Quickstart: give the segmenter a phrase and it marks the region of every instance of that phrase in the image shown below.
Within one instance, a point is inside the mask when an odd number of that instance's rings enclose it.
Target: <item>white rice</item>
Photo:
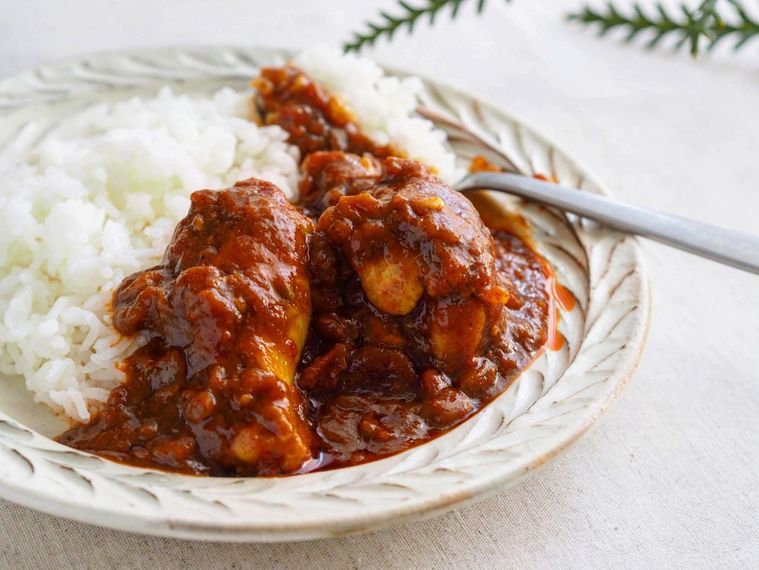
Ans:
[[[37,400],[74,419],[87,421],[91,411],[124,378],[115,366],[144,342],[142,338],[124,339],[111,327],[108,305],[114,288],[130,273],[159,263],[177,222],[187,213],[190,192],[202,188],[221,188],[253,176],[273,181],[292,199],[297,183],[298,150],[286,143],[286,133],[278,127],[260,127],[247,120],[249,94],[223,89],[208,99],[191,98],[164,88],[153,98],[98,105],[69,118],[46,137],[32,153],[0,164],[0,375],[21,375]],[[420,82],[385,77],[376,64],[321,47],[299,55],[295,62],[328,88],[339,93],[354,110],[365,131],[381,143],[392,142],[410,155],[435,167],[444,177],[455,178],[454,156],[445,147],[445,137],[428,122],[412,116]]]

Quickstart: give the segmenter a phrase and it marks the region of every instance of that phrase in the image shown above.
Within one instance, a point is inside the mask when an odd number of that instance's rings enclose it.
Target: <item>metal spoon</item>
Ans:
[[[759,275],[759,237],[724,229],[672,215],[618,202],[600,195],[584,192],[525,176],[506,173],[480,172],[468,175],[455,186],[458,191],[486,189],[504,192],[548,205],[592,219],[612,228],[652,239],[706,258]]]

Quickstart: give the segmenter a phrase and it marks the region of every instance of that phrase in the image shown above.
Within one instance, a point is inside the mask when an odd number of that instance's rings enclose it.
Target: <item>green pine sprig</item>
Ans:
[[[426,0],[426,4],[415,6],[404,0],[398,0],[399,12],[396,16],[385,11],[380,11],[378,22],[367,22],[365,31],[355,33],[353,39],[342,46],[346,52],[358,51],[367,46],[372,46],[382,37],[387,37],[390,41],[401,28],[405,28],[407,33],[411,33],[419,21],[426,17],[429,24],[433,25],[438,14],[442,13],[444,9],[450,8],[450,19],[455,19],[459,13],[461,6],[468,0]],[[476,10],[478,14],[482,13],[486,4],[486,0],[476,0]]]
[[[725,38],[738,38],[733,47],[734,50],[738,50],[751,40],[755,38],[759,37],[759,21],[751,17],[746,11],[739,0],[729,0],[734,12],[735,17],[729,21],[722,20],[721,24],[715,31],[713,39],[709,45],[709,49],[712,49]]]
[[[598,25],[601,36],[615,29],[626,30],[625,41],[631,41],[644,31],[651,32],[652,36],[648,43],[648,47],[655,47],[664,37],[677,37],[676,48],[681,48],[687,44],[692,55],[696,56],[705,45],[709,50],[727,37],[738,38],[734,49],[739,49],[752,39],[759,36],[759,22],[751,18],[739,0],[703,0],[697,8],[689,8],[683,4],[679,6],[680,16],[675,15],[658,3],[655,10],[646,12],[637,2],[627,11],[621,10],[611,3],[602,9],[586,7],[579,12],[570,14],[568,19],[587,25]],[[726,9],[720,10],[723,5]]]

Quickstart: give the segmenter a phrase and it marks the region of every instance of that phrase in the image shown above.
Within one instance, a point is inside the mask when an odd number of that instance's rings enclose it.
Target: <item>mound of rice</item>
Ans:
[[[191,98],[164,88],[155,97],[94,106],[70,118],[51,132],[33,152],[0,168],[0,375],[21,375],[37,400],[77,420],[88,421],[92,407],[108,398],[109,391],[123,379],[116,365],[144,343],[144,338],[124,339],[112,329],[108,307],[114,288],[130,273],[158,263],[178,221],[188,212],[190,192],[203,188],[224,188],[244,178],[257,177],[273,181],[292,199],[297,185],[298,150],[286,143],[286,133],[278,127],[259,127],[247,119],[250,94],[223,89],[208,99]],[[429,122],[412,116],[421,84],[417,80],[385,77],[376,64],[323,47],[299,54],[295,62],[326,87],[340,94],[356,113],[365,131],[381,143],[392,142],[412,156],[435,167],[442,176],[452,179],[456,174],[453,155],[446,149],[444,134],[435,130]]]

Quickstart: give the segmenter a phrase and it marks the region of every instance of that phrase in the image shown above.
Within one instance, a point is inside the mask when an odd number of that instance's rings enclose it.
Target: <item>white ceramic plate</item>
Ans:
[[[537,206],[520,204],[520,211],[531,223],[538,248],[554,267],[560,281],[579,300],[575,309],[561,316],[560,329],[566,341],[561,351],[545,351],[511,388],[472,418],[440,438],[393,457],[357,467],[282,478],[225,479],[191,477],[123,466],[64,447],[51,440],[65,425],[42,406],[32,404],[20,378],[0,378],[0,497],[44,511],[99,525],[149,534],[226,541],[279,541],[334,536],[384,527],[439,512],[507,487],[557,455],[588,429],[606,410],[632,374],[644,344],[649,316],[649,293],[636,240]],[[282,64],[288,57],[286,52],[257,48],[211,47],[143,50],[96,55],[44,66],[0,81],[0,152],[22,152],[38,144],[47,126],[92,103],[154,93],[168,83],[178,92],[211,92],[223,85],[244,89],[260,66]],[[527,174],[543,173],[586,192],[603,192],[598,183],[574,161],[514,118],[475,98],[427,80],[421,112],[448,131],[450,143],[463,161],[477,153]],[[30,136],[32,122],[39,128]]]

